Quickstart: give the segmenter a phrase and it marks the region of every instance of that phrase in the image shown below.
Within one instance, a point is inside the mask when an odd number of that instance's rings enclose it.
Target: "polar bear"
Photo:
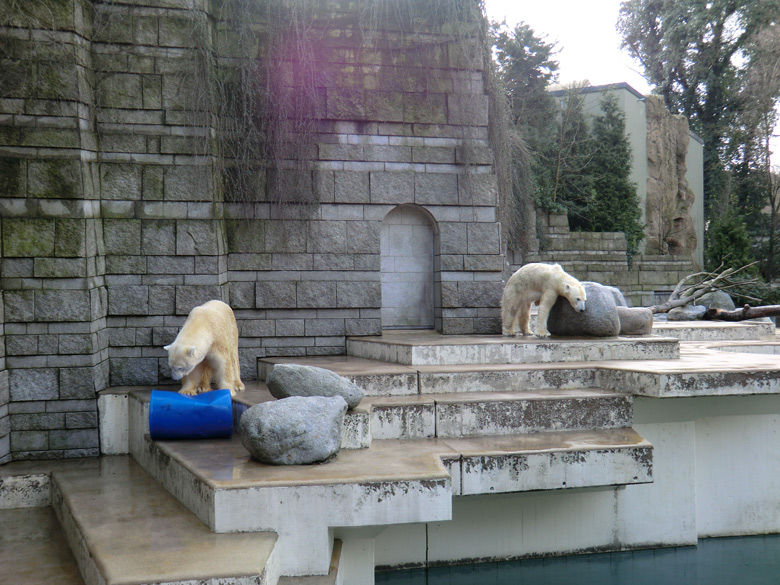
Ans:
[[[168,352],[168,359],[173,380],[182,380],[181,394],[191,395],[211,390],[211,379],[215,381],[217,389],[229,389],[232,395],[245,388],[241,380],[238,353],[238,329],[232,309],[226,304],[217,300],[212,300],[192,309],[176,338],[171,344],[164,347]]]
[[[537,337],[546,337],[550,335],[547,329],[547,321],[549,314],[559,295],[564,296],[575,310],[581,312],[585,311],[586,293],[581,283],[563,270],[559,264],[529,263],[517,270],[509,279],[504,289],[502,300],[502,333],[506,336],[517,335],[518,323],[523,335],[532,335],[529,324],[531,304],[535,302],[539,307],[536,331]]]

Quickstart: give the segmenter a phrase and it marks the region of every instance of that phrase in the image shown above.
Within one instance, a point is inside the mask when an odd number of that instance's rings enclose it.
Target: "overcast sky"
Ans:
[[[556,42],[559,52],[556,57],[560,65],[559,80],[562,84],[587,80],[592,85],[626,82],[642,94],[650,93],[651,88],[641,73],[641,67],[620,48],[621,39],[616,27],[621,0],[484,0],[488,19],[501,22],[505,20],[510,28],[522,21],[529,25],[537,35],[545,35],[548,43]],[[780,164],[780,123],[778,123],[772,143],[775,165]]]
[[[529,25],[538,35],[545,35],[548,43],[556,42],[559,51],[557,58],[560,64],[560,82],[564,84],[586,80],[595,85],[623,82],[627,83],[643,94],[650,92],[650,87],[639,72],[640,68],[620,47],[620,36],[615,27],[619,12],[620,0],[484,0],[488,18],[500,22],[505,20],[511,29],[521,20]]]

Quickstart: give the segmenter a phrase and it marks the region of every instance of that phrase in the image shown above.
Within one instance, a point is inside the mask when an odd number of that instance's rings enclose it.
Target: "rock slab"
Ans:
[[[552,335],[561,336],[577,336],[610,337],[619,335],[621,327],[614,295],[609,288],[597,283],[587,281],[582,283],[586,293],[586,310],[581,313],[576,312],[565,298],[559,296],[548,317],[548,329]]]
[[[631,308],[623,306],[618,306],[617,310],[620,323],[620,334],[632,336],[637,335],[650,335],[652,331],[654,320],[652,311],[648,308],[640,307]]]
[[[239,432],[242,443],[254,459],[271,465],[301,465],[324,462],[336,456],[340,449],[347,404],[341,396],[328,397],[314,396],[310,397],[292,397],[257,404],[246,410],[241,417],[239,424]]]
[[[697,304],[705,306],[707,309],[711,308],[727,310],[734,310],[736,307],[733,300],[729,294],[721,290],[717,290],[703,295],[697,300]]]
[[[676,307],[668,311],[667,316],[667,321],[687,321],[700,320],[708,308],[704,305],[695,305],[689,304],[681,307]]]
[[[322,396],[329,397],[338,396],[342,397],[350,409],[356,407],[362,399],[364,394],[361,388],[346,378],[324,368],[295,364],[275,364],[266,379],[266,385],[273,396],[280,399],[296,396]]]

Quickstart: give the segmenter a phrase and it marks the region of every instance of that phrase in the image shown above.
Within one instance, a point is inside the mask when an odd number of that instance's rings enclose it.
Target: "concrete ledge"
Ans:
[[[653,336],[641,337],[591,338],[546,338],[487,336],[446,336],[433,332],[408,332],[385,332],[382,336],[347,339],[347,354],[357,357],[412,366],[442,366],[472,364],[486,365],[608,360],[676,359],[679,355],[678,340]]]
[[[513,393],[485,393],[442,395],[436,396],[436,436],[440,438],[491,436],[497,437],[516,434],[537,433],[545,431],[602,429],[629,427],[632,423],[632,397],[598,389],[580,390],[545,390],[537,392]]]
[[[147,438],[138,456],[146,470],[215,532],[272,531],[278,532],[281,573],[290,576],[328,574],[333,544],[330,527],[358,527],[447,520],[451,518],[451,479],[437,454],[452,451],[436,441],[423,441],[423,447],[410,452],[404,447],[407,443],[381,442],[365,450],[342,450],[336,459],[322,465],[288,466],[268,466],[252,460],[237,438],[230,440],[152,442]]]
[[[52,474],[52,504],[87,585],[104,585],[136,583],[180,584],[216,579],[225,584],[248,585],[275,585],[280,575],[276,547],[277,535],[272,533],[214,534],[127,456],[100,458],[93,467],[67,471],[59,471]]]
[[[713,321],[656,321],[653,326],[653,335],[676,338],[682,341],[758,340],[766,337],[775,335],[775,326],[773,322],[768,321],[749,321],[735,322]]]
[[[447,440],[448,444],[461,453],[460,469],[461,483],[460,495],[469,495],[634,484],[652,482],[652,445],[632,429],[622,428],[609,430],[548,432],[519,436]]]
[[[770,394],[780,393],[780,362],[774,354],[737,353],[733,351],[721,351],[712,348],[707,344],[690,344],[683,344],[681,359],[676,361],[617,362],[599,364],[598,379],[600,385],[606,388],[629,391],[637,395],[660,397],[720,396],[735,395]]]
[[[48,583],[55,583],[59,585],[84,585],[77,566],[69,549],[56,518],[50,507],[38,507],[0,510],[0,563],[3,583],[28,585]]]
[[[272,530],[278,533],[281,571],[284,575],[326,575],[332,551],[331,528],[336,527],[377,527],[407,523],[441,522],[451,518],[452,496],[652,482],[652,445],[628,428],[601,430],[547,432],[497,437],[392,441],[374,441],[368,450],[343,450],[328,464],[289,467],[264,465],[252,460],[236,438],[227,440],[152,442],[147,438],[139,459],[152,475],[216,532]]]
[[[258,381],[264,382],[273,366],[278,363],[293,363],[324,368],[328,369],[360,385],[366,395],[409,395],[418,393],[417,373],[415,369],[402,365],[346,355],[336,356],[318,356],[294,358],[259,358],[258,363]]]

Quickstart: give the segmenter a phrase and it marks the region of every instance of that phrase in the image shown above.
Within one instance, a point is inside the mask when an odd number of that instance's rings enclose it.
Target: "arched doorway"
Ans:
[[[381,286],[382,296],[381,319],[383,329],[433,329],[436,324],[436,311],[434,277],[436,252],[438,237],[435,221],[425,210],[415,205],[402,205],[390,211],[383,220],[381,230]]]

